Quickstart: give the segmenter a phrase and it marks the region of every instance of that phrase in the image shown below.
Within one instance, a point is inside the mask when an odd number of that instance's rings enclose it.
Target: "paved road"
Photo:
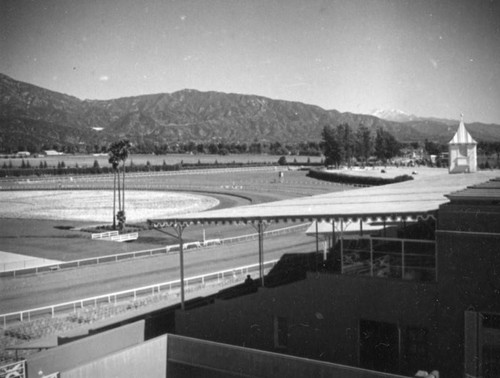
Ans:
[[[65,302],[179,279],[179,255],[170,255],[145,258],[92,266],[71,270],[47,273],[35,276],[0,278],[0,314],[13,312]],[[201,249],[185,254],[185,277],[194,276],[258,263],[258,240],[228,245],[207,249]],[[278,258],[285,253],[295,253],[310,252],[315,250],[315,238],[305,236],[303,232],[266,238],[264,241],[265,261]]]

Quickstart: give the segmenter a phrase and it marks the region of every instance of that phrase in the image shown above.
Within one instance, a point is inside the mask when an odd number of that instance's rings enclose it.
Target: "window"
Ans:
[[[398,372],[399,368],[399,330],[396,324],[365,320],[360,320],[359,336],[360,340],[360,364],[363,368],[387,372]]]
[[[459,145],[458,147],[459,155],[463,157],[467,157],[468,155],[468,150],[467,145]]]
[[[274,344],[275,348],[287,348],[288,344],[288,320],[286,317],[274,316]]]
[[[466,374],[473,376],[481,376],[485,378],[495,378],[500,376],[500,314],[482,313],[471,311],[465,311],[465,338],[464,343],[465,351],[464,370]]]
[[[482,342],[483,340],[482,350],[483,376],[486,378],[500,377],[500,314],[482,313]]]
[[[405,346],[405,359],[406,363],[411,371],[415,371],[426,368],[429,361],[428,342],[428,330],[424,328],[413,327],[409,327],[406,329]]]

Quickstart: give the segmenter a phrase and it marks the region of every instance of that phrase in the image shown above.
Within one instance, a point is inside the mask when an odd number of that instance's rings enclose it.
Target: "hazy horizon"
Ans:
[[[300,102],[345,112],[370,114],[376,109],[397,109],[416,116],[456,119],[463,113],[465,122],[500,123],[500,0],[419,0],[328,1],[282,0],[143,1],[137,2],[131,0],[98,2],[67,0],[26,1],[0,0],[1,48],[0,71],[14,79],[83,99],[110,99],[160,93],[171,93],[185,89],[265,96],[274,99]]]

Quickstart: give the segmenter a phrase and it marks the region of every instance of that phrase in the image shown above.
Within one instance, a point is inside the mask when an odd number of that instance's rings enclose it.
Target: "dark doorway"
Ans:
[[[395,324],[364,320],[360,320],[360,364],[363,368],[386,372],[390,372],[394,373],[399,371],[399,332],[398,328]]]

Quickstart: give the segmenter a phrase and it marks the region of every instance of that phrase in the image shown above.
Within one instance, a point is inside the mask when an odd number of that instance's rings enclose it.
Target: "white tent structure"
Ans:
[[[461,115],[460,123],[457,132],[449,143],[449,173],[469,173],[477,171],[477,143],[471,136],[466,129],[463,120],[463,115]]]

